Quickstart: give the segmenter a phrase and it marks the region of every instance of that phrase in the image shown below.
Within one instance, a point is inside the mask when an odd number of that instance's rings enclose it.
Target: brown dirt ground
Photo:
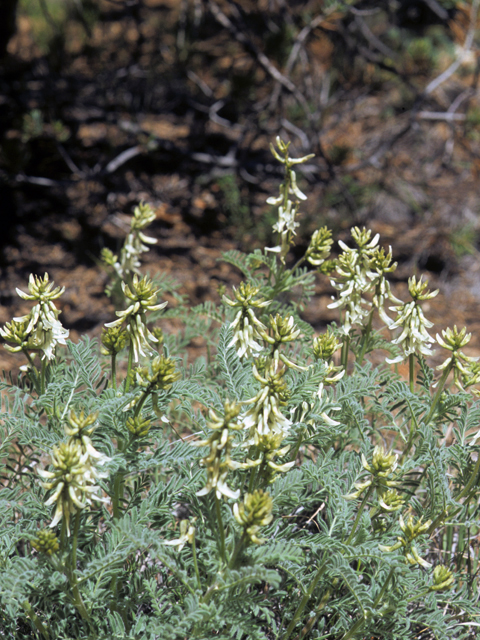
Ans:
[[[53,176],[48,187],[17,181],[13,186],[13,199],[0,205],[5,220],[10,214],[9,205],[17,212],[4,243],[0,269],[0,324],[29,309],[15,294],[16,286],[25,290],[29,272],[48,272],[56,284],[67,287],[61,301],[62,321],[75,341],[83,331],[98,337],[102,324],[114,319],[114,309],[103,293],[107,278],[96,260],[103,246],[117,247],[124,237],[132,207],[143,198],[157,207],[157,219],[150,232],[159,240],[146,259],[144,267],[152,273],[163,271],[176,279],[192,304],[218,299],[217,286],[239,284],[240,274],[219,259],[226,249],[255,246],[257,228],[264,228],[265,198],[278,187],[278,177],[273,169],[262,174],[262,188],[247,195],[252,218],[241,230],[241,213],[235,224],[226,217],[213,167],[192,163],[192,149],[212,151],[212,139],[221,146],[223,156],[240,143],[237,128],[207,119],[199,123],[195,109],[176,109],[172,76],[165,86],[158,74],[139,107],[133,105],[136,74],[143,83],[144,71],[155,59],[158,73],[174,66],[174,27],[164,33],[161,51],[155,50],[153,34],[163,16],[174,26],[179,3],[150,1],[145,5],[153,12],[140,31],[128,16],[111,17],[95,26],[89,49],[72,39],[68,63],[57,73],[36,49],[28,21],[20,17],[18,34],[10,44],[11,58],[3,63],[4,78],[11,88],[20,74],[24,83],[23,108],[45,108],[44,91],[58,91],[64,101],[61,114],[72,133],[72,147],[67,146],[79,171],[68,172],[55,144],[50,152],[48,131],[42,136],[43,148],[29,141],[31,157],[17,174]],[[329,187],[322,158],[316,161],[316,172],[305,176],[301,186],[309,194],[298,251],[305,249],[307,236],[319,223],[331,225],[344,240],[351,224],[364,224],[381,233],[382,245],[391,245],[399,264],[393,287],[395,294],[406,300],[406,280],[410,275],[424,273],[441,294],[423,307],[438,331],[448,326],[467,326],[473,337],[467,353],[480,353],[480,255],[474,242],[463,257],[452,248],[452,237],[467,227],[475,234],[480,225],[478,199],[479,140],[455,125],[419,120],[377,163],[364,162],[379,143],[404,125],[409,115],[386,118],[384,112],[397,107],[401,99],[394,87],[381,95],[352,88],[348,95],[339,95],[334,107],[324,115],[321,136],[324,151],[345,147],[348,153],[337,169],[336,182],[352,177],[356,183],[372,189],[367,198],[352,203],[353,213],[328,202]],[[225,33],[217,32],[199,44],[191,63],[218,100],[226,90],[219,70],[251,66],[251,59],[237,47],[229,48]],[[324,279],[304,315],[319,331],[337,315],[327,308],[332,290]],[[104,166],[123,149],[143,144],[140,156],[102,179],[82,167],[92,167],[97,153]],[[471,84],[473,70],[467,68],[461,78],[455,76],[437,95],[435,109],[446,109],[452,97]],[[260,154],[265,170],[268,144],[275,134],[267,128],[259,139],[249,142],[249,151]],[[310,46],[321,69],[331,52],[320,35]],[[12,123],[3,134],[4,147],[20,148],[18,123]],[[0,95],[0,106],[16,109],[15,95],[3,85]],[[17,369],[19,358],[0,351],[0,368]],[[148,149],[148,136],[154,135],[161,148],[152,155]],[[215,76],[205,65],[206,50],[219,71]],[[128,91],[111,77],[128,75]],[[164,98],[172,108],[148,107]],[[261,87],[263,70],[253,70]],[[301,154],[301,143],[294,139],[292,145]],[[131,54],[136,52],[137,62],[131,65]],[[206,172],[211,181],[198,179]],[[134,49],[141,37],[142,48]],[[202,350],[200,342],[191,348]]]

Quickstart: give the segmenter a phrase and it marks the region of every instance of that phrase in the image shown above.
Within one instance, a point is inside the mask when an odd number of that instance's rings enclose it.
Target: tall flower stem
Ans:
[[[90,617],[83,601],[78,585],[76,575],[76,565],[77,547],[81,513],[77,511],[75,519],[74,533],[73,533],[71,557],[70,568],[67,573],[68,578],[71,586],[74,599],[74,604],[82,619],[90,623]]]
[[[374,309],[370,312],[367,326],[363,329],[362,344],[360,352],[357,357],[356,361],[359,366],[361,366],[365,355],[372,328],[373,317]]]
[[[413,353],[409,355],[409,384],[411,393],[414,393],[415,389],[415,353],[414,355]]]
[[[370,485],[366,493],[358,510],[358,512],[352,527],[351,533],[345,543],[346,545],[350,544],[355,534],[358,524],[363,513],[364,509],[371,494],[373,490],[373,485]]]
[[[131,342],[129,349],[128,361],[126,378],[125,385],[125,393],[128,393],[129,391],[131,377],[131,373],[133,362],[133,345]]]
[[[348,362],[348,358],[350,343],[350,336],[345,336],[345,337],[342,348],[341,359],[341,364],[343,368],[347,371]]]
[[[219,528],[220,538],[220,552],[222,560],[226,565],[225,537],[225,534],[222,516],[221,513],[221,503],[215,492],[215,505],[218,524]]]
[[[327,562],[325,561],[318,569],[307,592],[304,595],[285,633],[280,640],[288,640],[299,621],[305,608],[313,594],[314,591],[320,579],[324,573],[327,567]]]
[[[28,351],[29,350],[24,349],[23,352],[24,354],[27,358],[29,362],[31,368],[30,370],[32,374],[33,382],[37,394],[41,395],[41,390],[40,381],[39,381],[37,368],[35,367],[33,359]]]
[[[201,582],[198,565],[197,559],[196,548],[195,533],[193,533],[192,544],[192,551],[194,567],[197,583],[199,590],[201,587]]]
[[[438,404],[444,389],[446,381],[453,367],[453,363],[450,363],[443,371],[442,375],[438,383],[437,389],[432,401],[429,413],[425,419],[425,424],[429,424],[435,413]]]
[[[41,376],[41,392],[42,396],[45,392],[46,384],[46,371],[48,364],[47,358],[45,356],[42,361]]]
[[[116,373],[116,353],[112,353],[111,358],[111,375],[112,387],[115,392],[117,390]]]

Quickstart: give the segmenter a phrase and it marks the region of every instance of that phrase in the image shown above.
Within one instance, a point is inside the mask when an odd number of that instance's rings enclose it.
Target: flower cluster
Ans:
[[[31,542],[32,547],[38,552],[46,555],[51,556],[58,552],[60,547],[58,539],[54,532],[48,529],[44,529],[39,531],[37,535]]]
[[[284,473],[291,469],[295,464],[294,460],[289,462],[281,463],[275,462],[276,458],[283,457],[291,450],[289,445],[281,447],[285,435],[281,433],[270,432],[263,435],[257,435],[256,444],[256,449],[258,453],[258,458],[251,460],[247,459],[248,464],[259,467],[259,478],[262,478],[266,486],[272,484],[279,473]]]
[[[46,506],[56,504],[55,515],[49,527],[55,527],[62,518],[64,519],[67,535],[70,535],[70,518],[79,510],[83,510],[87,505],[91,505],[93,500],[97,501],[106,502],[107,498],[102,498],[98,493],[100,489],[94,484],[98,479],[107,477],[107,473],[99,472],[88,451],[83,450],[82,442],[78,439],[72,438],[66,443],[62,443],[54,447],[51,458],[54,471],[39,470],[39,474],[47,480],[41,484],[45,489],[54,491],[49,499],[45,502]],[[104,462],[107,457],[103,457]]]
[[[262,386],[258,394],[244,403],[253,405],[247,412],[243,420],[244,428],[249,430],[249,436],[252,444],[258,445],[261,437],[273,433],[281,433],[284,437],[288,432],[293,422],[281,413],[280,407],[285,406],[290,396],[288,386],[283,378],[286,370],[282,368],[277,371],[273,363],[265,370],[263,377],[253,365],[253,375]]]
[[[129,305],[125,310],[115,312],[119,319],[105,325],[108,328],[121,327],[125,322],[125,328],[132,347],[135,361],[138,362],[140,356],[153,355],[154,351],[150,343],[157,343],[158,341],[154,334],[149,331],[146,324],[146,312],[160,310],[166,306],[167,302],[157,304],[157,299],[158,291],[155,290],[152,282],[148,277],[144,276],[140,280],[136,273],[133,277],[131,287],[123,282],[121,283],[122,289]]]
[[[146,367],[137,367],[135,370],[135,380],[138,385],[150,391],[168,390],[181,376],[180,372],[176,370],[176,363],[172,358],[161,355],[157,355],[150,363],[150,369]]]
[[[384,497],[388,488],[397,487],[399,483],[394,480],[388,479],[396,470],[398,462],[398,454],[386,453],[382,445],[378,445],[374,448],[371,465],[362,453],[362,464],[364,468],[371,476],[367,481],[354,483],[356,490],[353,494],[346,495],[344,499],[351,500],[359,498],[366,489],[375,489],[380,499]]]
[[[473,357],[467,356],[460,350],[468,344],[471,338],[471,334],[466,334],[466,327],[459,332],[455,325],[453,330],[449,328],[441,332],[442,336],[437,333],[436,338],[439,345],[452,353],[437,369],[444,371],[448,369],[448,372],[453,371],[455,385],[460,389],[470,386],[477,383],[479,376],[477,368],[472,366],[477,363],[479,357]]]
[[[253,309],[267,307],[271,301],[266,301],[262,298],[257,298],[260,288],[241,282],[238,289],[233,286],[233,292],[235,300],[230,300],[227,296],[223,296],[224,303],[233,308],[238,309],[235,317],[230,326],[233,332],[233,338],[229,346],[236,345],[237,353],[240,358],[258,354],[264,347],[256,341],[262,339],[262,333],[265,333],[266,329],[265,325],[258,320],[254,313]]]
[[[0,333],[9,344],[5,345],[6,349],[12,352],[18,352],[43,351],[42,359],[53,359],[57,344],[66,345],[66,340],[69,334],[68,330],[64,329],[58,318],[60,312],[52,302],[63,294],[65,287],[54,288],[54,283],[49,281],[49,276],[46,272],[43,278],[30,274],[27,294],[17,288],[18,295],[25,300],[37,302],[28,315],[13,319],[12,323],[6,323],[5,327],[0,329]]]
[[[426,569],[430,568],[432,565],[420,556],[413,541],[421,535],[427,533],[432,523],[429,519],[426,523],[422,523],[423,518],[421,518],[415,523],[412,515],[410,515],[405,524],[402,515],[400,515],[399,522],[403,535],[397,538],[398,542],[391,546],[380,546],[380,550],[386,552],[392,552],[403,547],[403,549],[407,563],[413,566],[418,565]],[[446,588],[447,578],[439,584],[439,589]],[[444,577],[443,572],[437,571],[437,580]]]
[[[130,231],[126,238],[124,245],[120,253],[120,258],[108,249],[102,250],[102,260],[109,266],[113,268],[118,278],[122,281],[127,281],[134,273],[140,275],[139,267],[141,263],[139,259],[141,254],[149,250],[148,245],[155,244],[157,240],[144,234],[144,230],[154,221],[156,217],[155,213],[150,205],[145,203],[141,203],[134,210],[133,216],[130,225]],[[111,288],[108,288],[106,293],[111,292]]]
[[[189,519],[184,519],[180,521],[180,534],[179,538],[163,542],[163,544],[177,547],[178,552],[182,550],[186,543],[193,544],[195,535],[195,528],[194,523],[196,519],[194,517],[191,522]]]
[[[431,292],[427,290],[428,281],[423,282],[421,277],[418,282],[413,275],[408,282],[408,286],[409,292],[412,298],[411,302],[402,304],[391,308],[391,310],[396,312],[397,316],[395,320],[389,327],[392,331],[397,328],[403,329],[398,337],[392,340],[393,344],[401,344],[403,349],[403,354],[391,359],[385,359],[390,363],[397,363],[402,361],[411,355],[418,355],[429,356],[434,353],[430,346],[435,341],[426,330],[434,325],[425,318],[419,302],[431,299],[438,294],[438,290]]]
[[[299,201],[303,201],[307,199],[305,195],[300,190],[297,185],[296,173],[292,168],[294,165],[301,164],[314,156],[312,154],[299,158],[291,158],[288,153],[290,144],[282,141],[280,137],[276,137],[276,143],[278,150],[272,145],[270,145],[271,152],[278,161],[284,165],[285,171],[284,181],[280,186],[280,193],[278,197],[271,197],[266,200],[268,204],[278,207],[278,220],[273,226],[273,230],[279,233],[280,237],[280,244],[274,247],[267,248],[268,251],[279,253],[281,261],[284,262],[294,235],[296,235],[295,230],[299,225],[296,219],[298,212]],[[290,196],[294,197],[295,201],[291,200]]]
[[[330,304],[328,308],[345,308],[345,314],[342,324],[342,330],[345,335],[349,335],[353,326],[357,324],[362,324],[371,311],[372,303],[364,297],[368,293],[373,295],[373,305],[378,308],[380,315],[386,324],[392,323],[383,309],[386,298],[399,303],[391,292],[390,287],[384,275],[396,269],[396,263],[391,263],[391,251],[387,254],[378,247],[379,233],[371,240],[371,231],[355,227],[350,231],[357,246],[353,248],[347,246],[342,240],[338,242],[343,251],[336,262],[336,271],[338,275],[333,277],[331,281],[332,286],[338,291],[339,296],[337,300]]]
[[[51,457],[55,471],[39,470],[39,474],[48,481],[41,483],[46,490],[54,490],[52,494],[45,504],[47,505],[56,504],[56,512],[49,527],[53,527],[64,517],[68,536],[70,531],[69,526],[70,516],[92,504],[92,500],[104,502],[108,500],[98,495],[99,487],[95,485],[97,480],[108,477],[108,473],[99,471],[98,467],[102,466],[111,459],[95,449],[90,438],[97,418],[97,414],[85,415],[83,409],[78,416],[73,409],[64,427],[66,435],[70,437],[67,442],[54,447]]]
[[[257,537],[261,527],[266,526],[273,520],[273,500],[269,494],[261,490],[257,490],[250,494],[246,493],[242,504],[235,503],[233,510],[234,516],[237,522],[243,527],[244,533],[250,543],[261,544],[266,540]]]
[[[116,356],[121,351],[125,348],[128,336],[126,330],[119,326],[111,326],[102,328],[101,342],[102,344],[101,351],[102,355]]]
[[[305,370],[305,368],[298,365],[279,352],[280,345],[293,341],[300,335],[300,331],[297,327],[293,316],[283,317],[279,314],[275,316],[270,316],[269,326],[270,334],[262,330],[259,331],[265,342],[271,345],[271,357],[275,367],[278,367],[280,360],[288,367],[298,370]]]
[[[234,445],[232,431],[242,430],[243,426],[236,421],[241,409],[239,405],[226,401],[224,408],[224,416],[219,416],[211,409],[208,414],[210,419],[207,423],[207,427],[214,432],[207,439],[196,443],[196,446],[208,446],[211,451],[201,460],[201,464],[207,468],[207,481],[205,487],[196,493],[200,496],[208,494],[211,490],[215,488],[217,498],[220,499],[222,495],[229,498],[238,499],[240,490],[233,491],[226,483],[227,475],[230,470],[237,469],[243,465],[232,460],[230,454]]]
[[[313,266],[319,267],[322,271],[325,263],[330,254],[332,245],[333,245],[332,232],[326,227],[322,227],[314,232],[311,238],[310,243],[305,255],[305,259]],[[331,268],[333,265],[329,265]]]

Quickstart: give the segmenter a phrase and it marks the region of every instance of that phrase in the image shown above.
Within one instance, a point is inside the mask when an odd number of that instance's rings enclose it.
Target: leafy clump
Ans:
[[[394,297],[387,278],[397,265],[368,229],[353,228],[351,246],[341,241],[336,256],[331,232],[324,227],[315,231],[303,257],[290,267],[300,204],[306,197],[297,186],[294,168],[309,158],[291,158],[288,144],[279,139],[273,153],[286,169],[279,196],[267,200],[278,210],[277,245],[246,255],[231,251],[223,256],[242,271],[244,281],[225,296],[220,306],[181,307],[169,312],[160,300],[167,284],[142,276],[140,257],[154,240],[143,233],[155,216],[148,204],[137,208],[121,255],[104,252],[103,259],[112,276],[107,292],[118,304],[117,318],[105,325],[100,345],[84,336],[77,345],[67,339],[55,302],[64,291],[44,277],[31,275],[25,299],[35,303],[30,313],[6,324],[1,333],[9,350],[26,358],[17,381],[2,382],[1,444],[0,637],[16,639],[191,638],[301,638],[474,639],[478,613],[478,558],[480,449],[477,445],[480,408],[477,400],[480,369],[476,359],[461,352],[471,337],[464,329],[441,329],[435,340],[449,354],[436,373],[426,364],[435,342],[421,304],[433,296],[424,279],[409,279],[409,302]],[[330,279],[340,320],[318,336],[300,314],[318,277]],[[206,335],[216,355],[187,364],[185,346],[194,335]],[[184,334],[170,336],[162,331],[162,321],[170,312],[185,320]],[[403,380],[394,368],[402,361],[408,362],[409,380]]]

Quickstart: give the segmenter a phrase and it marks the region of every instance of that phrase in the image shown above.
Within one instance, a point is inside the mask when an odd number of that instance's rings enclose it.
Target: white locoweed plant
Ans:
[[[479,625],[480,446],[479,363],[462,351],[471,339],[465,329],[437,328],[436,343],[447,353],[437,372],[426,361],[433,351],[435,333],[421,306],[434,295],[423,278],[408,280],[410,299],[403,303],[393,295],[387,277],[397,266],[371,230],[352,228],[351,242],[335,241],[326,226],[315,230],[304,256],[293,265],[290,250],[295,240],[300,205],[305,199],[293,169],[307,158],[292,158],[289,144],[277,139],[274,155],[286,170],[279,195],[267,201],[278,209],[276,246],[246,254],[230,251],[223,257],[242,272],[243,283],[224,295],[222,303],[190,308],[166,278],[143,275],[140,258],[154,240],[143,232],[156,219],[152,208],[144,204],[136,209],[125,245],[118,257],[105,250],[103,257],[112,276],[108,291],[118,308],[101,335],[101,345],[84,335],[75,345],[59,321],[62,287],[55,288],[48,275],[31,277],[23,299],[34,303],[30,313],[6,323],[0,331],[8,350],[19,355],[20,375],[5,375],[1,384],[0,505],[0,638],[7,640],[220,638],[258,640],[319,639],[446,640],[475,638]],[[302,317],[302,308],[313,295],[316,278],[328,279],[334,293],[331,307],[339,310],[339,320],[319,335]],[[198,336],[207,341],[208,355],[187,364],[186,348]],[[169,316],[183,319],[184,329],[175,335],[164,332]],[[409,367],[406,380],[396,370],[402,361]],[[167,308],[162,298],[173,290],[174,303]]]

